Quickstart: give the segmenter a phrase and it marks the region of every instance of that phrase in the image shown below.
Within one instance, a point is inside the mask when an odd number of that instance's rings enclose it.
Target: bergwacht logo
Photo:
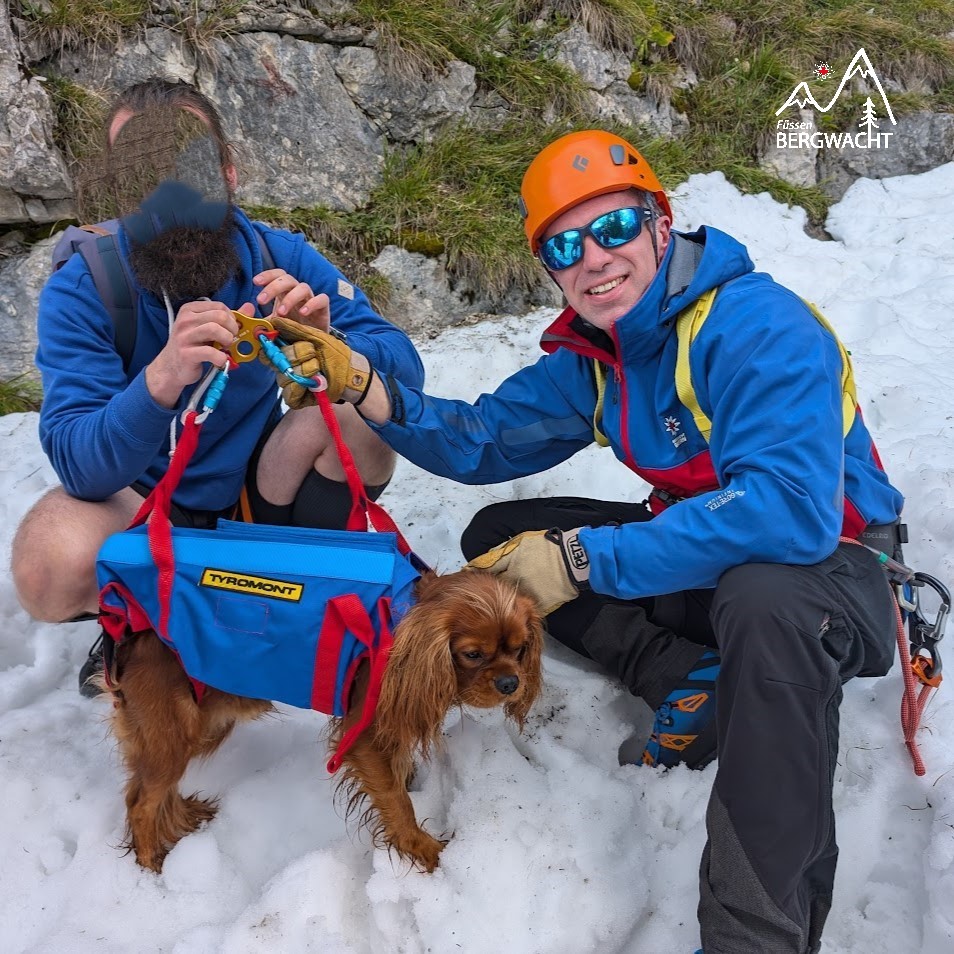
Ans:
[[[856,77],[874,87],[879,106],[870,94],[863,105],[859,133],[843,132],[815,132],[813,122],[784,119],[777,120],[776,142],[777,148],[874,148],[887,147],[894,132],[880,132],[879,117],[887,117],[893,126],[897,123],[880,79],[865,50],[861,47],[852,59],[831,99],[824,105],[820,104],[805,81],[798,84],[781,107],[776,112],[777,117],[794,105],[801,110],[810,107],[819,112],[826,113],[834,106],[847,84]]]
[[[198,585],[212,588],[247,593],[290,601],[299,602],[302,597],[304,586],[302,584],[210,568],[205,568]]]

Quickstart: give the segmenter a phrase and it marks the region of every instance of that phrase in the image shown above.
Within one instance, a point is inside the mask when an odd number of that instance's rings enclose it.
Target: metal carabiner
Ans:
[[[947,587],[934,577],[918,571],[912,579],[914,609],[910,613],[908,622],[912,657],[912,666],[920,681],[926,685],[937,686],[940,682],[942,670],[942,662],[937,645],[944,638],[947,619],[951,609],[951,595]],[[928,620],[922,610],[919,589],[925,586],[931,588],[940,599],[940,605],[933,620]]]

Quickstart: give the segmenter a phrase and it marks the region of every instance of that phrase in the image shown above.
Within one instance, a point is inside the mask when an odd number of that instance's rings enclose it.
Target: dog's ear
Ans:
[[[544,641],[544,632],[543,621],[535,602],[521,594],[518,598],[516,609],[526,629],[526,644],[521,660],[523,670],[522,679],[524,690],[520,695],[519,699],[505,704],[505,714],[516,722],[521,730],[530,709],[538,697],[542,687],[542,657]]]
[[[446,713],[457,697],[458,683],[450,646],[455,615],[441,601],[428,599],[427,595],[437,578],[436,574],[430,574],[418,584],[418,601],[396,627],[394,640],[383,679],[375,717],[376,733],[388,745],[406,753],[420,747],[422,756],[426,757],[431,746],[438,742]]]

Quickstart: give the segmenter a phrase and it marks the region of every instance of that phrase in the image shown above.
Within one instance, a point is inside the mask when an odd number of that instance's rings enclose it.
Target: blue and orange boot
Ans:
[[[720,667],[720,658],[715,651],[707,650],[685,677],[676,685],[656,711],[651,735],[642,753],[642,761],[644,765],[671,767],[681,763],[692,769],[701,769],[716,757],[715,686]]]

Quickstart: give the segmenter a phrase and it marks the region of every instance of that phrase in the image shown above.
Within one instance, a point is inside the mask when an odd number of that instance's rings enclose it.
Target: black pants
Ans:
[[[727,571],[714,590],[688,592],[634,604],[589,594],[558,610],[547,620],[555,637],[606,665],[635,693],[644,685],[659,694],[667,677],[677,682],[685,673],[681,662],[707,645],[717,645],[722,661],[717,687],[718,767],[706,817],[708,838],[701,863],[699,917],[705,954],[813,954],[819,950],[822,929],[830,907],[837,854],[832,803],[833,774],[838,750],[838,711],[844,682],[856,675],[884,675],[894,659],[894,600],[875,556],[860,546],[842,543],[830,557],[813,567],[750,563]],[[480,512],[463,535],[462,546],[467,557],[521,530],[650,519],[643,506],[559,498],[494,505]],[[619,627],[614,642],[607,631],[614,622]]]

